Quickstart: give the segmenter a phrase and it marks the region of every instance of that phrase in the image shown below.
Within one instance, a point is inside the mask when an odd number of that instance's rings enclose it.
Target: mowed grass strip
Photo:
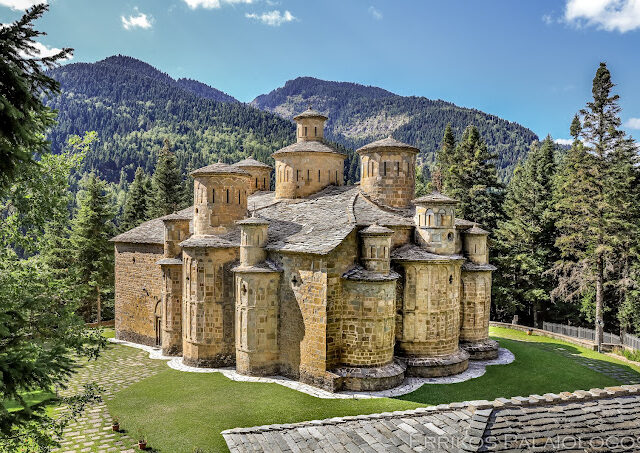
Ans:
[[[133,436],[143,436],[148,439],[150,447],[167,452],[193,452],[196,447],[209,452],[226,451],[226,444],[220,432],[226,429],[278,423],[288,423],[333,417],[411,409],[421,406],[459,401],[540,394],[619,385],[618,380],[588,368],[542,344],[555,343],[566,350],[601,360],[616,363],[615,359],[566,343],[542,337],[528,337],[523,333],[521,338],[508,329],[492,329],[492,336],[514,353],[516,360],[508,365],[489,366],[484,376],[461,383],[425,385],[416,391],[402,397],[367,400],[341,400],[316,398],[276,384],[234,382],[217,373],[186,373],[168,369],[137,383],[118,393],[107,403],[110,413],[120,419],[122,427]],[[622,367],[629,366],[620,361]]]

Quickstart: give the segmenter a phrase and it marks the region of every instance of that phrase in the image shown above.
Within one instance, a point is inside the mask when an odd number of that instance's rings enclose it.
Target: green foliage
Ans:
[[[127,231],[137,226],[148,218],[147,200],[150,195],[147,191],[147,177],[142,169],[139,166],[135,174],[134,179],[128,190],[119,227],[120,232]]]
[[[330,118],[325,134],[326,138],[350,148],[356,149],[370,142],[392,134],[395,138],[420,148],[422,162],[429,166],[433,163],[446,126],[450,124],[454,136],[459,140],[468,124],[476,126],[491,153],[498,154],[496,163],[500,180],[508,180],[516,164],[525,157],[530,144],[539,138],[531,131],[520,125],[474,109],[463,108],[441,100],[432,100],[416,96],[403,97],[382,89],[353,83],[325,81],[309,77],[301,77],[286,82],[284,86],[264,95],[259,96],[251,103],[263,110],[285,112],[288,118],[306,109],[310,103],[317,109],[328,113]]]
[[[559,256],[555,244],[557,234],[555,226],[555,211],[553,201],[553,184],[556,167],[555,159],[556,147],[549,135],[542,143],[534,143],[523,165],[517,167],[507,189],[504,205],[505,220],[499,223],[499,227],[495,233],[495,242],[496,264],[499,269],[494,281],[494,305],[501,319],[507,320],[518,311],[522,324],[539,327],[542,312],[549,309],[550,295],[556,281],[547,273]]]
[[[170,143],[166,138],[163,147],[159,154],[155,171],[152,180],[152,192],[149,201],[149,210],[151,218],[167,215],[185,207],[182,203],[185,198],[181,192],[184,188],[179,170],[176,165],[176,160],[174,155],[170,150]]]
[[[478,223],[490,230],[495,229],[501,216],[503,193],[503,186],[498,182],[496,168],[494,162],[496,155],[490,153],[486,144],[480,136],[478,129],[474,126],[468,126],[461,141],[457,143],[451,157],[441,157],[442,162],[448,162],[449,166],[442,169],[442,185],[445,193],[461,202],[457,207],[457,215],[464,218]]]
[[[113,216],[113,208],[111,199],[105,189],[105,184],[95,174],[91,174],[82,181],[82,188],[78,195],[78,208],[72,223],[71,243],[73,248],[74,263],[72,269],[76,290],[79,294],[81,303],[78,309],[86,321],[95,321],[100,322],[102,318],[102,300],[112,298],[114,273],[113,246],[108,240],[114,235],[115,230],[111,220]]]
[[[618,96],[611,93],[614,86],[605,63],[601,63],[593,80],[593,98],[580,113],[582,121],[577,117],[572,121],[571,132],[576,138],[562,163],[557,180],[555,194],[559,234],[556,244],[560,251],[560,258],[554,268],[559,283],[553,294],[565,300],[577,302],[592,301],[595,312],[596,325],[601,327],[605,314],[605,302],[610,308],[617,307],[620,302],[625,309],[621,312],[616,308],[612,313],[629,313],[628,307],[637,304],[632,300],[624,300],[634,294],[629,291],[634,285],[631,278],[634,266],[638,261],[639,216],[637,207],[639,174],[637,148],[620,128]],[[607,322],[616,323],[615,316]]]
[[[34,39],[45,34],[33,29],[33,22],[41,17],[49,8],[45,3],[31,7],[18,21],[0,26],[0,188],[7,187],[21,166],[35,163],[34,154],[47,153],[48,143],[44,137],[46,130],[54,124],[54,112],[43,104],[41,94],[52,95],[58,92],[59,84],[44,73],[45,68],[51,69],[72,53],[71,49],[66,48],[54,55],[47,57],[39,57]]]

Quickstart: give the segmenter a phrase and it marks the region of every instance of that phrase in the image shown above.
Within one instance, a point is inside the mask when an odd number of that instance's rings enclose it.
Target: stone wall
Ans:
[[[242,169],[250,173],[251,177],[250,183],[248,189],[247,194],[250,195],[258,191],[270,191],[271,175],[271,168],[263,167],[253,167],[243,166]],[[248,206],[249,210],[253,207]]]
[[[395,280],[379,282],[344,280],[343,285],[343,292],[342,333],[341,364],[349,366],[376,366],[390,363],[393,359],[395,336]]]
[[[460,341],[477,341],[486,340],[489,336],[489,324],[490,314],[492,273],[490,271],[462,271],[462,296],[460,314]]]
[[[408,208],[415,194],[415,169],[416,153],[400,148],[396,150],[377,150],[373,149],[359,152],[361,159],[361,173],[360,188],[373,200],[384,205],[399,208]]]
[[[250,182],[250,175],[231,174],[208,175],[196,176],[194,182],[194,215],[193,219],[194,235],[202,235],[223,233],[226,231],[225,227],[231,225],[236,221],[245,218],[247,214],[247,199]]]
[[[458,350],[460,311],[460,285],[461,264],[459,260],[449,263],[403,262],[399,269],[405,280],[401,286],[402,298],[398,294],[398,315],[396,327],[397,349],[398,355],[406,357],[436,357],[454,353]]]
[[[272,375],[278,372],[279,368],[278,355],[278,323],[279,313],[278,292],[280,273],[276,272],[264,272],[236,271],[236,334],[236,368],[238,372],[250,375]]]
[[[344,184],[343,172],[345,155],[334,153],[312,152],[282,153],[275,156],[276,185],[275,198],[304,198],[318,192],[328,185],[336,185],[340,186]]]
[[[116,338],[147,345],[156,345],[156,306],[161,301],[162,293],[162,274],[160,266],[155,263],[163,257],[163,244],[147,244],[115,243],[115,320]]]
[[[168,356],[173,355],[180,355],[182,350],[182,267],[179,263],[174,265],[162,265],[163,279],[163,290],[162,294],[163,314],[162,349],[163,354]]]
[[[238,248],[184,248],[183,253],[183,311],[184,315],[183,336],[183,351],[184,361],[187,365],[213,367],[232,366],[235,362],[234,322],[235,318],[234,277],[231,269],[238,259],[239,253]]]
[[[414,220],[416,225],[415,234],[416,243],[433,253],[450,255],[455,253],[456,249],[456,237],[457,233],[454,225],[455,219],[455,207],[451,205],[430,206],[426,205],[417,205]]]
[[[388,228],[392,229],[394,232],[391,239],[392,240],[391,245],[392,250],[403,245],[407,244],[412,242],[412,238],[414,233],[414,228],[412,227],[389,226]]]

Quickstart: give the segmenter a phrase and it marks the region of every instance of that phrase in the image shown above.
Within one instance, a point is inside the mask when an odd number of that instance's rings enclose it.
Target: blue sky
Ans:
[[[551,133],[555,138],[566,139],[572,115],[584,105],[590,95],[592,78],[600,61],[607,61],[621,98],[622,118],[629,133],[640,136],[640,0],[538,0],[525,2],[509,0],[429,1],[285,0],[50,0],[51,10],[37,26],[49,34],[40,41],[49,48],[68,46],[76,49],[72,62],[91,62],[119,53],[142,59],[174,77],[188,77],[200,80],[247,102],[299,75],[379,86],[402,95],[420,95],[486,111],[523,124],[542,136]],[[16,19],[33,0],[0,0],[0,23]]]

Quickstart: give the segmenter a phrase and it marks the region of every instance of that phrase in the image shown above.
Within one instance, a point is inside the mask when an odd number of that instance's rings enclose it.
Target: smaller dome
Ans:
[[[394,233],[394,231],[390,229],[379,225],[375,223],[360,231],[360,234],[365,235],[390,235]]]
[[[464,234],[473,235],[490,235],[489,231],[487,231],[481,228],[476,224],[472,227],[472,228],[465,231],[464,230]]]
[[[299,114],[293,118],[296,121],[300,119],[307,118],[318,118],[326,120],[329,118],[327,116],[309,107],[307,110]]]
[[[195,176],[209,175],[224,174],[234,174],[250,176],[250,173],[238,167],[218,162],[195,170],[190,173],[190,175]]]
[[[455,204],[459,203],[459,201],[449,197],[439,192],[435,191],[430,194],[422,196],[412,201],[417,204],[421,203],[436,204]]]
[[[418,153],[419,149],[413,146],[399,141],[389,136],[389,137],[367,144],[357,150],[357,152],[373,150],[374,149],[393,149],[402,148],[408,151]]]
[[[271,169],[272,167],[264,163],[252,158],[247,158],[233,164],[232,166],[237,167],[255,167],[266,168]]]
[[[250,217],[245,219],[237,221],[236,224],[239,225],[269,225],[269,221],[263,218],[257,217]]]
[[[275,151],[272,155],[273,156],[284,153],[326,153],[337,154],[346,157],[346,155],[327,145],[320,141],[300,141]]]

